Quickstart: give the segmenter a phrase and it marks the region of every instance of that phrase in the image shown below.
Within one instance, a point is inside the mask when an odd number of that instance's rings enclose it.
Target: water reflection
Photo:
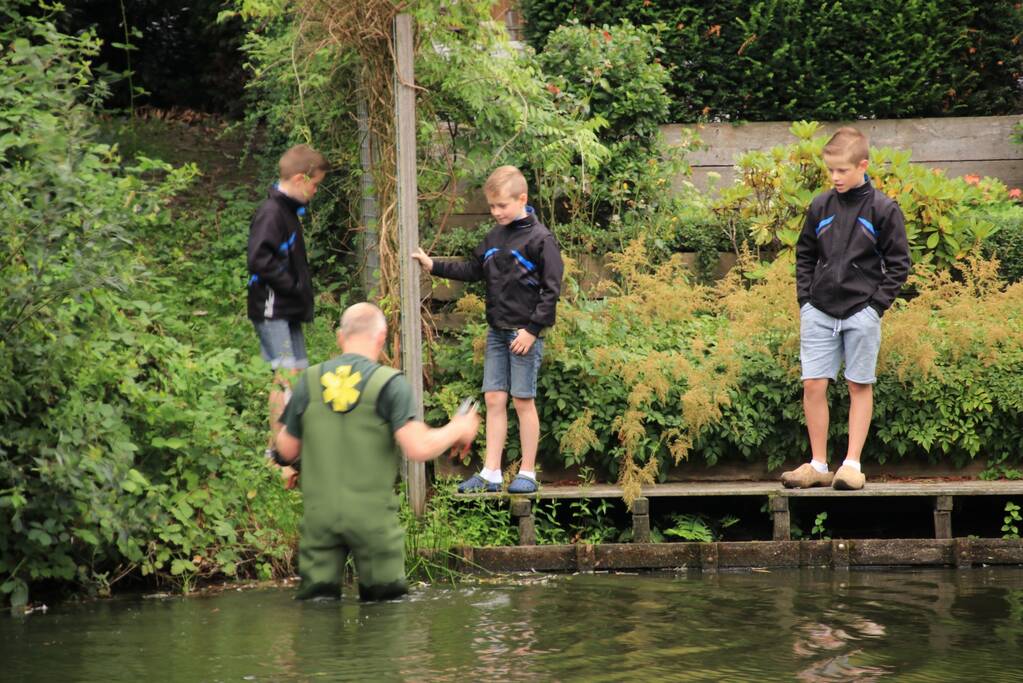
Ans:
[[[0,659],[4,680],[293,681],[321,680],[360,681],[617,681],[643,679],[682,681],[1023,681],[1023,568],[905,571],[860,571],[798,570],[745,573],[558,576],[535,575],[462,585],[422,587],[400,602],[363,605],[347,597],[341,602],[297,603],[289,590],[231,591],[206,598],[114,601],[62,606],[25,618],[0,617]]]

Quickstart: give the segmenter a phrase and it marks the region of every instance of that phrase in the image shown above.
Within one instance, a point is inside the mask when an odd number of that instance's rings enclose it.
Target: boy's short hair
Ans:
[[[298,144],[288,149],[281,157],[279,161],[279,176],[281,180],[287,180],[297,175],[313,176],[318,172],[326,173],[329,169],[329,164],[323,155],[308,145],[304,144]]]
[[[497,167],[489,176],[484,186],[485,195],[496,195],[503,192],[506,196],[515,198],[528,193],[528,185],[526,179],[519,169],[510,165]]]
[[[841,157],[854,164],[869,159],[869,140],[867,136],[854,127],[842,127],[834,134],[824,146],[823,151],[823,156]]]

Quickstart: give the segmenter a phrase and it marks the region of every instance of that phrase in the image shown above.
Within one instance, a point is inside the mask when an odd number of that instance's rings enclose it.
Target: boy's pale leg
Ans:
[[[539,432],[539,420],[534,398],[513,398],[515,409],[517,414],[520,436],[522,459],[520,470],[534,472],[538,448]]]
[[[275,374],[273,383],[268,400],[270,431],[268,447],[273,448],[277,433],[285,426],[279,421],[291,394],[291,380],[297,375],[299,371],[282,371],[278,370]],[[282,466],[281,475],[285,482],[285,487],[289,489],[297,487],[298,471],[289,466]]]
[[[500,391],[490,391],[484,393],[486,409],[486,452],[484,468],[491,470],[500,470],[503,451],[506,439],[508,422],[507,413],[508,392]]]
[[[850,397],[849,430],[848,448],[846,459],[856,462],[860,461],[863,447],[868,433],[872,415],[872,385],[847,381]]]
[[[827,394],[829,382],[828,378],[804,380],[804,394],[803,401],[809,439],[810,443],[812,459],[826,465],[827,461],[827,441],[829,425],[829,408]]]

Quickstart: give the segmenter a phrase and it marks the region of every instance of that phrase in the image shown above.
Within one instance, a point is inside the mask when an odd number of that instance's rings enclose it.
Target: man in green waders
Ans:
[[[401,450],[409,460],[428,461],[453,447],[464,448],[473,442],[480,422],[475,410],[456,416],[442,428],[432,428],[415,418],[416,410],[408,381],[395,369],[377,363],[388,336],[386,321],[380,309],[366,302],[349,307],[342,315],[337,337],[343,355],[303,371],[283,414],[276,444],[282,461],[291,463],[301,455],[301,484],[304,506],[299,562],[301,582],[298,598],[340,597],[346,559],[350,551],[354,556],[361,600],[385,600],[407,593],[404,566],[404,533],[398,519],[398,498],[395,492]]]

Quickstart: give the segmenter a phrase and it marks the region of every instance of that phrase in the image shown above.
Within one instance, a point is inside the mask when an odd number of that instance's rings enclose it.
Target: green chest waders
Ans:
[[[368,600],[395,597],[406,592],[404,565],[404,535],[398,519],[398,499],[394,489],[400,458],[390,425],[377,414],[376,407],[380,392],[397,371],[386,366],[378,366],[365,384],[355,405],[346,412],[337,412],[323,399],[322,364],[306,370],[306,379],[309,389],[309,403],[302,417],[301,486],[304,504],[299,560],[301,583],[298,599],[322,596],[339,597],[348,552],[354,555],[361,599]]]

